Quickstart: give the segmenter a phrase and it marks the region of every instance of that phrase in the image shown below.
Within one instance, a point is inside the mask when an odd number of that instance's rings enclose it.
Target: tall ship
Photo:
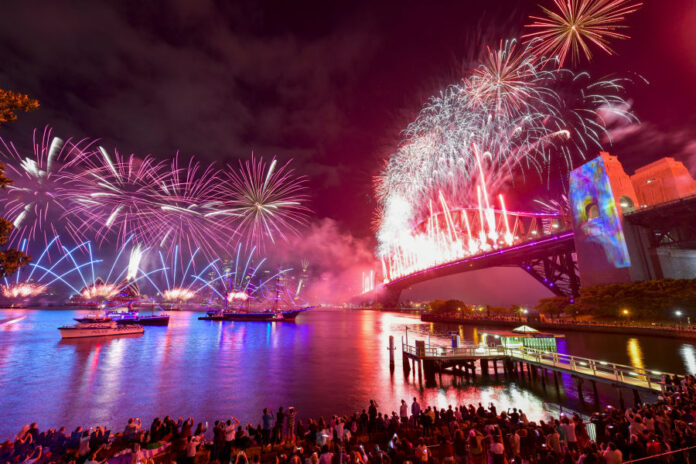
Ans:
[[[298,315],[313,308],[313,306],[303,306],[297,304],[298,298],[287,291],[279,275],[275,283],[274,293],[270,295],[251,296],[241,291],[230,291],[225,299],[223,308],[211,308],[206,312],[207,316],[198,319],[215,320],[271,322],[294,322]]]
[[[113,321],[106,322],[96,322],[80,323],[68,326],[59,327],[62,339],[68,339],[94,337],[99,337],[142,334],[145,328],[141,325],[120,325]]]

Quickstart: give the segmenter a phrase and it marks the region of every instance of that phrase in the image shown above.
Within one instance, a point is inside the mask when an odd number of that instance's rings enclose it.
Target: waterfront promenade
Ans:
[[[678,338],[692,340],[696,340],[696,327],[674,323],[670,324],[660,323],[645,323],[614,321],[609,322],[599,321],[580,321],[565,319],[549,319],[529,321],[527,317],[509,316],[474,316],[451,313],[447,314],[439,314],[425,313],[421,315],[422,322],[434,322],[451,324],[472,325],[505,328],[516,327],[523,324],[531,324],[540,331],[551,331],[555,330],[566,331],[591,332],[614,334]]]

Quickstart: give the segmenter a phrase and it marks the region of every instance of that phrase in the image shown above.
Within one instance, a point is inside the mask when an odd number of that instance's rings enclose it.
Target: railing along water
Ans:
[[[456,348],[437,346],[417,346],[402,344],[404,354],[423,359],[442,360],[500,358],[507,357],[513,361],[531,363],[543,367],[559,371],[563,371],[590,378],[655,391],[661,391],[665,390],[664,376],[673,376],[673,374],[649,369],[566,354],[524,347],[513,348],[500,346],[493,347],[477,345],[468,345]]]

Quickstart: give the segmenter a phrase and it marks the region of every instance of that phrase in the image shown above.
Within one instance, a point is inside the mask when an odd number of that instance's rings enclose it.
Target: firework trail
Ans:
[[[428,101],[416,118],[404,131],[402,145],[389,159],[377,182],[376,192],[380,205],[378,240],[380,257],[386,261],[399,254],[400,269],[418,269],[435,264],[483,250],[487,247],[498,246],[496,239],[507,234],[496,229],[496,208],[505,212],[504,200],[500,195],[496,206],[490,198],[514,178],[523,178],[526,172],[535,172],[541,176],[552,166],[561,165],[567,170],[578,160],[602,147],[602,137],[607,133],[605,123],[598,111],[606,112],[608,108],[619,118],[635,119],[624,102],[622,80],[592,81],[589,75],[546,65],[556,61],[535,56],[531,45],[521,46],[513,39],[501,43],[473,73],[459,83],[450,86]],[[473,207],[481,213],[477,231],[469,224],[463,224],[459,239],[449,217],[448,203]],[[429,231],[414,231],[414,226],[429,218],[433,220]],[[435,229],[450,230],[449,234],[434,233]],[[442,212],[446,221],[437,219]]]
[[[82,260],[76,255],[80,255],[79,251],[86,243],[70,248],[60,245],[59,236],[54,236],[35,259],[25,267],[21,268],[12,277],[4,277],[4,282],[2,286],[2,295],[10,300],[43,295],[56,290],[55,285],[60,284],[74,293],[79,293],[78,288],[71,283],[72,277],[93,266],[100,261],[90,256],[87,260]],[[23,239],[19,247],[20,250],[28,254],[29,252],[27,239]],[[48,257],[52,254],[59,257],[48,264]]]
[[[51,128],[47,126],[43,131],[34,130],[32,149],[30,154],[18,149],[12,142],[0,139],[0,158],[6,167],[7,175],[14,183],[6,187],[6,193],[0,197],[2,216],[13,222],[15,228],[10,235],[9,246],[16,247],[26,239],[31,242],[42,241],[45,248],[59,232],[65,231],[76,241],[83,240],[85,231],[79,227],[79,222],[72,213],[70,205],[74,185],[69,175],[72,169],[84,159],[92,144],[85,139],[77,141],[62,139],[54,136]]]
[[[206,289],[207,279],[212,279],[218,274],[217,269],[220,263],[220,259],[215,259],[204,266],[196,273],[197,258],[201,249],[197,249],[190,255],[188,261],[183,257],[178,246],[175,246],[174,252],[166,259],[162,252],[158,252],[160,268],[155,270],[155,274],[146,278],[161,298],[168,302],[186,302],[200,296],[199,292]]]
[[[290,271],[292,269],[279,269],[274,272],[269,269],[265,269],[266,258],[257,258],[256,254],[257,248],[253,246],[247,253],[240,242],[237,246],[234,258],[224,262],[217,260],[209,264],[205,270],[192,278],[201,284],[196,292],[207,290],[211,292],[212,299],[235,304],[245,302],[249,305],[253,302],[260,303],[265,300],[268,293],[268,286],[274,282],[278,277]]]
[[[562,67],[570,53],[573,63],[579,62],[581,52],[589,61],[592,57],[591,44],[611,55],[615,53],[609,45],[610,39],[625,39],[630,37],[620,31],[627,28],[622,23],[628,15],[638,10],[643,3],[636,3],[631,0],[554,0],[555,10],[541,7],[546,17],[530,16],[533,22],[525,26],[533,31],[521,36],[530,40],[540,39],[534,42],[534,50],[537,55],[558,57],[558,67]]]
[[[269,242],[274,244],[280,239],[286,239],[289,234],[297,233],[298,228],[307,223],[309,210],[305,204],[308,199],[305,177],[296,175],[289,162],[281,165],[274,157],[268,165],[262,158],[256,158],[252,155],[252,159],[245,162],[240,161],[238,170],[229,164],[225,172],[225,190],[222,197],[223,203],[218,211],[209,213],[207,217],[230,217],[236,219],[236,230],[248,246],[264,247]]]

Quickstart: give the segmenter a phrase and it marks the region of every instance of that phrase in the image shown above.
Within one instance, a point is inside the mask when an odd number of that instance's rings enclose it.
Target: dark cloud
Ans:
[[[400,131],[413,116],[426,97],[471,69],[489,44],[518,35],[527,15],[538,12],[538,0],[480,1],[320,1],[302,2],[186,0],[167,1],[55,2],[44,0],[5,3],[0,16],[0,86],[27,92],[41,101],[42,108],[1,131],[21,145],[30,143],[29,129],[51,123],[61,135],[101,137],[105,146],[124,152],[168,156],[177,151],[210,160],[227,160],[252,154],[297,158],[298,169],[309,176],[314,198],[312,206],[320,217],[332,217],[361,236],[370,235],[371,180],[384,158],[393,150]],[[582,65],[594,75],[642,75],[651,83],[630,90],[642,127],[610,148],[627,163],[641,164],[656,153],[686,156],[693,151],[689,135],[677,144],[674,139],[690,131],[696,87],[692,85],[696,59],[693,20],[696,10],[692,0],[647,2],[628,22],[631,39],[613,43],[618,55],[597,54],[591,65]],[[544,187],[516,187],[517,192],[536,192]],[[642,135],[648,126],[655,134]]]

